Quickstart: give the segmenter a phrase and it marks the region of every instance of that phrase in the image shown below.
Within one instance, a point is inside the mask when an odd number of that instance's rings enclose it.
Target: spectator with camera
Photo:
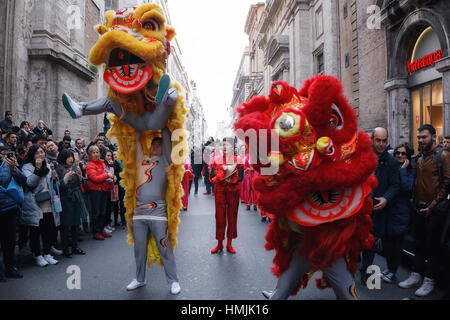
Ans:
[[[51,131],[43,120],[39,120],[38,123],[38,124],[33,130],[33,132],[37,135],[41,135],[47,138],[48,139],[52,134],[52,129]]]
[[[25,190],[25,200],[23,206],[23,211],[20,217],[21,223],[30,227],[30,242],[31,250],[38,266],[45,267],[49,264],[53,265],[58,263],[51,254],[51,250],[56,251],[52,247],[52,243],[56,237],[56,228],[60,223],[60,213],[62,210],[59,196],[59,183],[57,174],[54,166],[48,163],[45,157],[45,153],[41,146],[37,145],[33,145],[30,149],[27,156],[22,170],[27,179]],[[42,237],[43,247],[43,256],[41,252],[40,237]]]
[[[414,293],[418,296],[427,296],[434,290],[436,281],[440,274],[440,266],[441,244],[440,239],[447,214],[447,210],[441,210],[441,205],[445,204],[445,200],[448,194],[444,184],[450,177],[450,157],[449,152],[439,147],[436,143],[436,130],[431,124],[425,124],[418,129],[418,135],[419,154],[413,162],[415,178],[414,203],[416,208],[414,218],[414,222],[415,254],[413,266],[413,271],[408,279],[399,283],[400,288],[409,288],[420,285],[420,288]]]
[[[367,284],[368,275],[367,268],[372,265],[376,252],[382,251],[382,244],[383,240],[386,235],[386,223],[387,217],[392,210],[394,202],[399,190],[400,184],[400,177],[398,163],[388,151],[387,145],[388,143],[388,131],[384,128],[379,127],[374,129],[372,136],[372,148],[378,158],[378,165],[375,172],[378,182],[377,188],[373,190],[373,204],[374,204],[372,216],[373,222],[372,233],[375,238],[374,248],[363,251],[362,256],[361,280],[364,286]]]
[[[80,225],[82,215],[86,216],[87,212],[81,192],[80,187],[82,180],[82,176],[81,169],[75,161],[74,155],[70,149],[63,149],[59,154],[57,159],[58,163],[58,167],[56,170],[60,182],[61,200],[63,212],[61,216],[62,234],[62,239],[63,255],[69,259],[73,255],[83,255],[86,253],[78,247],[78,238],[79,240],[78,228]],[[69,231],[71,235],[71,242],[69,245]],[[71,247],[71,251],[69,251],[69,247]]]
[[[4,147],[0,147],[0,227],[0,242],[3,254],[3,261],[5,268],[5,273],[6,277],[15,278],[22,278],[23,274],[14,266],[14,251],[16,239],[16,220],[20,213],[20,201],[16,196],[20,190],[7,190],[10,188],[14,187],[13,184],[23,187],[26,183],[26,178],[25,176],[18,167],[18,163],[13,152]],[[4,281],[2,272],[0,270],[0,281]]]

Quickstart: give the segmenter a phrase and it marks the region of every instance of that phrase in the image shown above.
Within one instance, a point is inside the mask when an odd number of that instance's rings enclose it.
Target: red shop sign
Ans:
[[[442,52],[441,50],[437,50],[436,52],[429,54],[424,57],[420,58],[416,60],[411,63],[410,61],[407,62],[408,70],[409,73],[412,73],[426,67],[430,66],[434,66],[436,61],[442,59]]]

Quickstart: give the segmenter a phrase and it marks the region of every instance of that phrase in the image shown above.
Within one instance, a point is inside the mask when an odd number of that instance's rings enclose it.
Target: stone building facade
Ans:
[[[62,106],[61,99],[63,92],[67,92],[77,99],[85,101],[103,95],[98,84],[98,72],[86,59],[91,47],[97,39],[92,29],[94,25],[101,23],[104,7],[104,0],[63,0],[59,1],[43,0],[5,0],[0,5],[0,26],[4,31],[0,37],[2,42],[0,68],[2,77],[0,81],[0,113],[9,108],[13,112],[15,125],[26,119],[36,125],[39,120],[44,120],[54,133],[53,139],[61,139],[66,128],[71,130],[73,137],[81,137],[89,139],[102,129],[102,117],[86,118],[74,122]]]
[[[235,122],[236,116],[234,109],[239,103],[248,99],[257,94],[267,95],[271,85],[274,81],[283,80],[300,89],[305,80],[317,73],[322,73],[340,76],[339,53],[339,22],[337,14],[338,0],[325,1],[319,0],[267,0],[251,6],[249,12],[245,28],[246,32],[249,36],[249,47],[243,57],[248,56],[249,64],[247,79],[242,79],[239,74],[235,83],[234,96],[230,110],[232,118],[229,128]],[[238,72],[242,73],[241,67]]]
[[[332,0],[328,1],[310,0],[291,1],[287,0],[267,0],[250,8],[245,31],[249,36],[249,47],[243,55],[249,59],[254,51],[254,42],[263,53],[263,68],[256,62],[256,72],[263,72],[263,85],[246,73],[247,81],[243,81],[241,67],[235,83],[233,102],[229,109],[233,119],[230,128],[235,120],[234,107],[255,94],[268,94],[271,82],[281,79],[300,89],[304,80],[318,73],[334,75],[342,80],[345,94],[357,114],[360,128],[370,134],[378,126],[386,127],[390,133],[389,142],[392,147],[402,142],[409,142],[417,152],[416,131],[421,124],[431,123],[436,127],[439,141],[445,136],[450,134],[450,61],[448,49],[450,44],[450,2],[446,0],[417,1],[409,0]],[[407,67],[416,62],[415,69]],[[255,14],[262,10],[261,16]]]

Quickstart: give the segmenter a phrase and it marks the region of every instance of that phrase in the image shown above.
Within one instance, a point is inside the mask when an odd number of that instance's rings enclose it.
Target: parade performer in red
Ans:
[[[182,183],[184,194],[182,198],[183,211],[187,211],[188,209],[188,204],[189,192],[190,182],[194,177],[191,166],[189,157],[187,157],[184,161],[183,166],[184,164],[185,172],[183,178]]]
[[[251,210],[252,205],[255,211],[257,211],[256,200],[256,195],[252,186],[252,182],[256,173],[254,169],[252,167],[249,162],[249,157],[248,153],[247,153],[244,160],[244,176],[242,184],[243,192],[240,193],[243,194],[246,207],[247,210]]]
[[[300,92],[281,80],[271,86],[269,97],[256,97],[237,108],[239,118],[235,125],[237,136],[248,143],[246,133],[250,129],[260,134],[261,130],[267,130],[269,144],[266,155],[270,164],[264,165],[264,157],[256,159],[254,150],[266,143],[259,135],[258,146],[249,144],[252,167],[261,173],[253,182],[259,207],[269,213],[272,220],[266,236],[266,250],[276,250],[273,272],[279,279],[274,292],[263,291],[264,297],[274,299],[285,299],[297,293],[300,287],[306,287],[308,281],[316,271],[322,270],[324,277],[316,282],[319,288],[332,287],[338,299],[357,299],[353,276],[361,250],[372,247],[373,237],[370,233],[372,222],[371,215],[373,204],[370,194],[378,182],[372,174],[377,166],[377,159],[371,148],[371,139],[363,132],[358,132],[356,115],[344,96],[341,82],[333,76],[318,75],[306,81]],[[279,149],[275,142],[279,142]]]
[[[211,180],[214,184],[216,214],[215,212],[216,224],[216,238],[219,244],[210,252],[213,254],[223,251],[223,242],[225,235],[225,229],[227,229],[227,251],[234,254],[237,253],[232,246],[232,240],[237,238],[237,221],[239,205],[240,191],[240,183],[243,178],[243,165],[238,163],[238,160],[233,151],[234,149],[232,139],[223,139],[223,154],[219,154],[214,158],[211,169]]]

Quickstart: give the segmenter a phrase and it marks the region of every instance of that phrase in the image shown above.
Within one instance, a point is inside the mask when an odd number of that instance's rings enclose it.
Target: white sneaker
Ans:
[[[19,254],[19,255],[24,256],[28,256],[32,254],[31,250],[29,248],[25,247],[24,247],[20,249]]]
[[[408,289],[412,287],[420,285],[420,284],[422,281],[422,277],[419,273],[413,272],[412,272],[409,278],[399,283],[398,286],[405,289]]]
[[[425,277],[423,283],[419,289],[415,292],[415,295],[420,297],[424,297],[428,295],[434,290],[434,286],[435,284],[434,280],[429,278]]]
[[[36,264],[41,267],[44,267],[48,266],[49,263],[46,261],[42,255],[35,257]]]
[[[136,279],[132,279],[134,280],[127,286],[127,290],[130,291],[135,290],[140,287],[144,286],[147,284],[144,282],[142,283],[137,281]]]
[[[53,245],[50,250],[50,252],[53,256],[57,255],[58,256],[63,254],[63,251],[56,249]]]
[[[62,98],[63,104],[63,105],[73,119],[76,119],[81,117],[83,112],[81,111],[83,110],[81,105],[76,102],[69,96],[65,93],[64,93]]]
[[[176,295],[180,293],[181,289],[181,288],[178,282],[174,282],[171,284],[171,288],[170,290],[171,294]]]
[[[112,228],[106,227],[104,228],[104,232],[109,233],[111,233],[115,230],[110,229]]]
[[[54,265],[58,264],[58,261],[53,258],[53,255],[52,257],[49,253],[48,255],[44,255],[45,262],[46,260],[50,265]]]

